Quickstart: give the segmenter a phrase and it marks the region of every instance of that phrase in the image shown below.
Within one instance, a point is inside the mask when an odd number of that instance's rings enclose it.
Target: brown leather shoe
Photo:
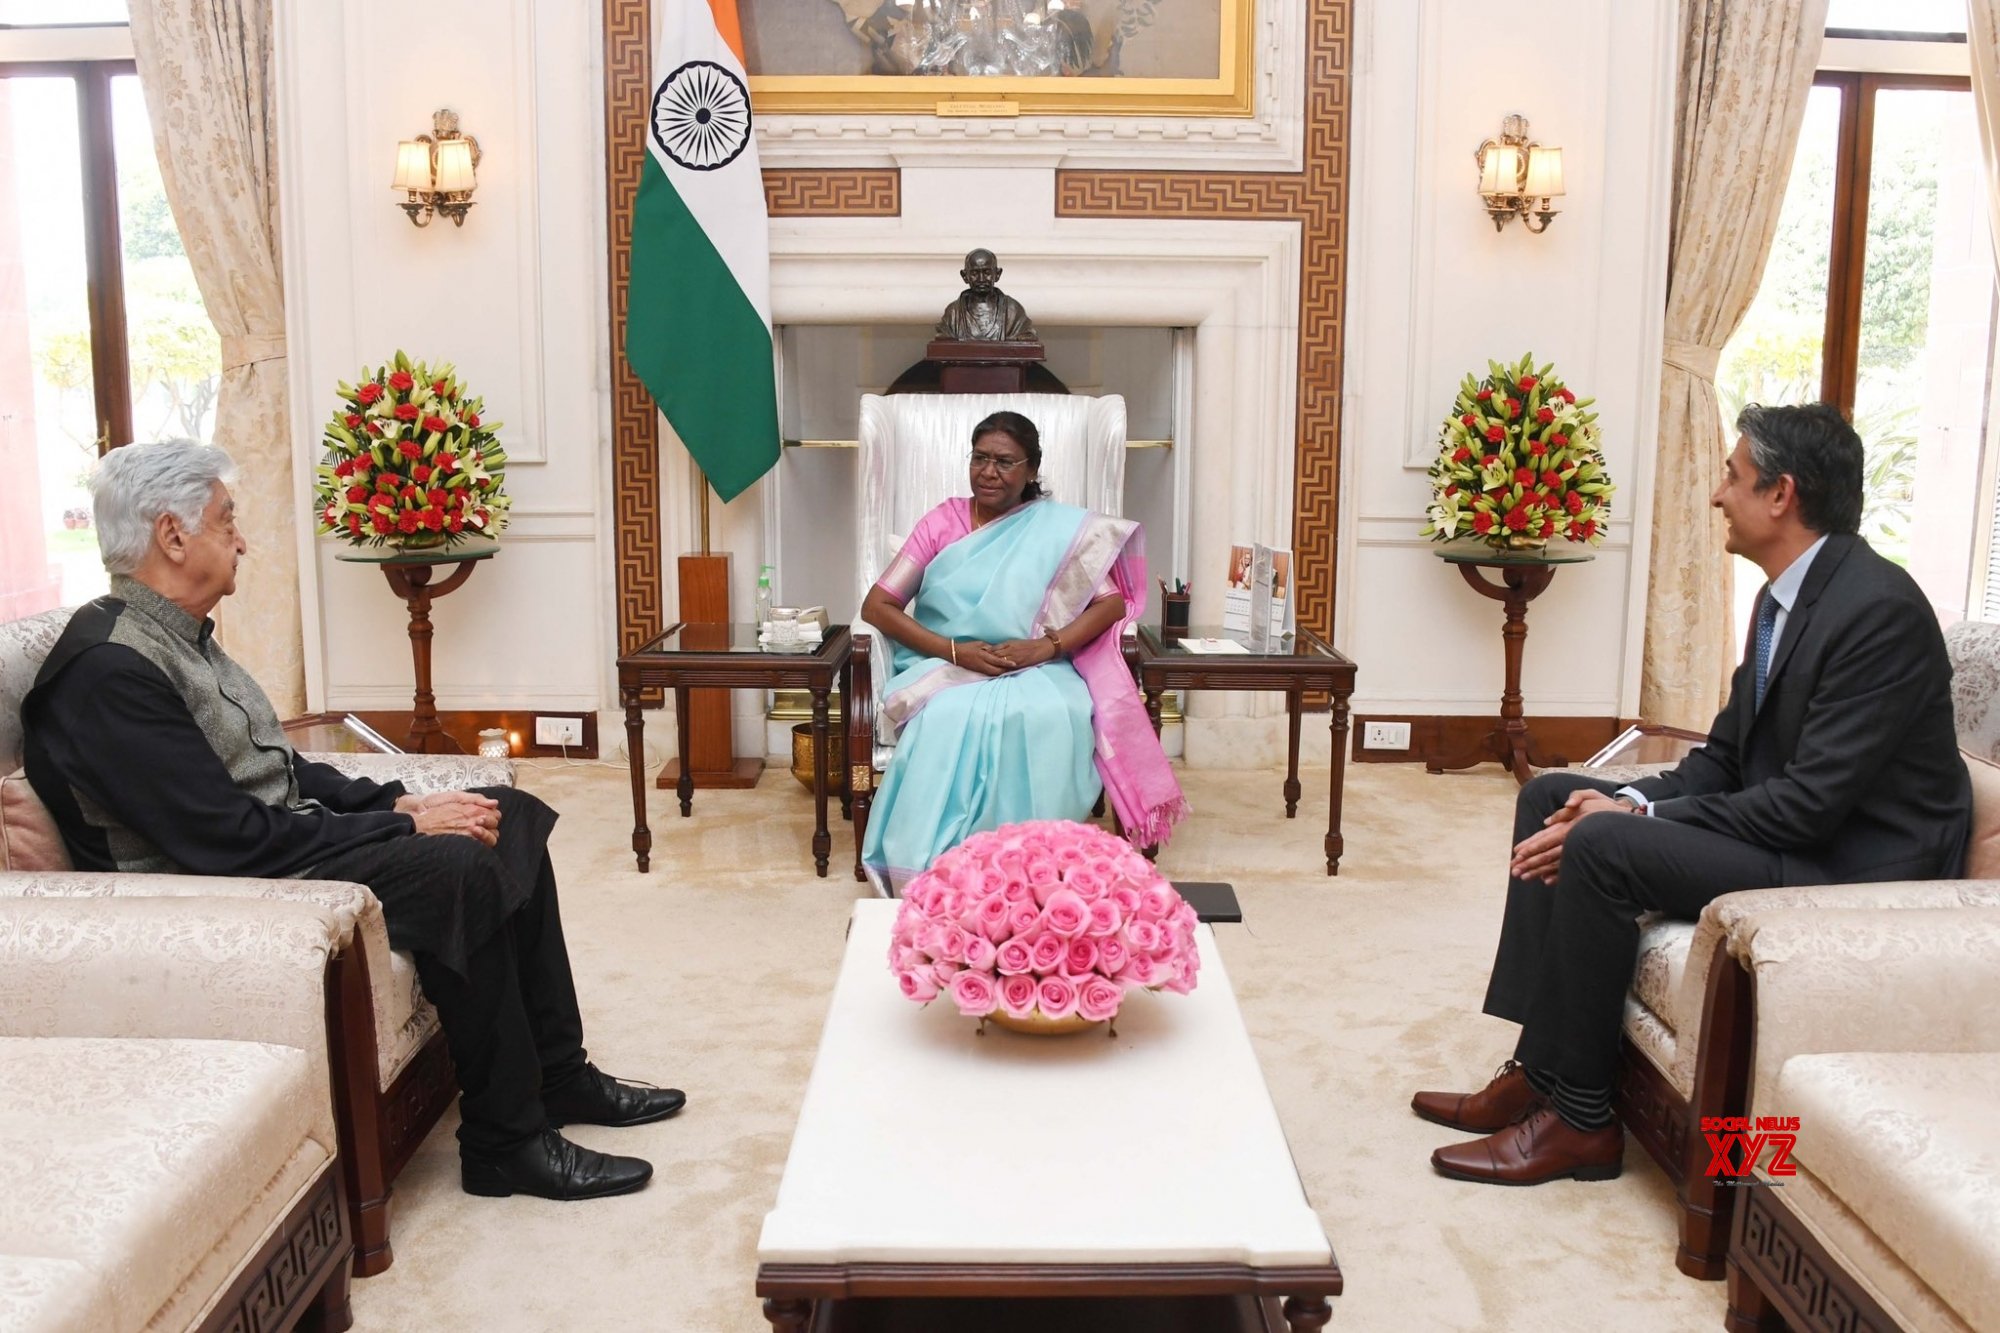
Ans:
[[[1474,1093],[1417,1092],[1411,1103],[1414,1113],[1429,1121],[1470,1133],[1489,1134],[1521,1121],[1548,1103],[1529,1083],[1525,1071],[1518,1063],[1510,1060],[1503,1064],[1486,1087]]]
[[[1596,1131],[1579,1131],[1566,1124],[1552,1107],[1544,1106],[1523,1121],[1481,1139],[1440,1148],[1431,1155],[1434,1167],[1442,1175],[1475,1182],[1511,1185],[1533,1185],[1556,1179],[1609,1180],[1621,1174],[1624,1142],[1623,1128],[1616,1122]]]

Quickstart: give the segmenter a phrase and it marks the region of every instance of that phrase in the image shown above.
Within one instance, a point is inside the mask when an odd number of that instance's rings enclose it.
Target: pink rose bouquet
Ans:
[[[1194,910],[1141,854],[1103,829],[1067,821],[1037,821],[980,833],[943,855],[907,886],[893,931],[888,961],[906,997],[923,1004],[946,994],[964,1015],[981,1018],[999,1012],[1016,1019],[1080,1017],[1093,1023],[1113,1017],[1128,989],[1147,988],[1185,994],[1195,986],[1199,965]]]

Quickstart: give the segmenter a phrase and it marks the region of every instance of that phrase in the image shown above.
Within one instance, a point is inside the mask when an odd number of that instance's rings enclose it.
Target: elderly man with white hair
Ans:
[[[583,1149],[557,1131],[563,1124],[635,1125],[663,1119],[682,1108],[682,1092],[613,1080],[588,1062],[546,842],[556,813],[532,796],[509,788],[415,796],[302,759],[293,751],[263,690],[216,643],[209,614],[234,589],[237,564],[247,548],[235,522],[230,459],[217,448],[180,441],[130,445],[108,453],[93,475],[95,519],[111,592],[79,609],[47,659],[23,707],[27,778],[54,815],[75,863],[82,869],[328,879],[364,883],[380,898],[392,945],[413,953],[422,984],[438,1010],[461,1085],[461,1183],[470,1194],[583,1199],[636,1191],[652,1176],[650,1163]]]

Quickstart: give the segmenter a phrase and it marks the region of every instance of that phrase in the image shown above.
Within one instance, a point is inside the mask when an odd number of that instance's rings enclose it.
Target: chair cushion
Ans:
[[[70,1259],[0,1254],[0,1330],[33,1330],[37,1333],[94,1333],[116,1326],[109,1282],[82,1264]]]
[[[1797,1163],[1810,1171],[1955,1312],[1974,1328],[2000,1328],[2000,1174],[1993,1169],[2000,1156],[2000,1052],[1968,1053],[1847,1053],[1796,1056],[1783,1064],[1770,1112],[1799,1116]]]
[[[70,620],[75,608],[63,607],[0,623],[0,772],[11,772],[22,763],[21,707],[43,663]]]
[[[374,995],[377,1012],[378,1075],[380,1088],[385,1092],[440,1025],[435,1008],[422,992],[413,957],[406,951],[396,950],[389,954],[389,976],[386,984],[375,982]]]
[[[1699,1020],[1700,1014],[1685,1015],[1677,1012],[1695,926],[1693,922],[1654,916],[1642,921],[1637,960],[1632,989],[1636,997],[1674,1032],[1691,1032]]]
[[[316,1136],[325,1084],[305,1052],[291,1047],[232,1041],[101,1038],[0,1038],[0,1255],[78,1263],[107,1287],[114,1317],[96,1326],[139,1329],[173,1308],[173,1327],[192,1325],[201,1309],[330,1157]],[[188,1285],[200,1273],[210,1280]]]
[[[2000,766],[1970,751],[1960,749],[1971,779],[1973,806],[1963,877],[1971,879],[2000,879]]]
[[[0,870],[25,871],[69,870],[73,866],[56,822],[28,781],[23,770],[0,776]]]

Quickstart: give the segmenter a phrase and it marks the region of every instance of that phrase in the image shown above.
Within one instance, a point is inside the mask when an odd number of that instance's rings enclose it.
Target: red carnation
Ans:
[[[348,488],[344,494],[347,501],[357,503],[365,500],[369,494],[368,488],[357,485]]]
[[[464,520],[461,516],[455,514],[449,518],[446,525],[448,530],[455,533],[462,529]]]
[[[404,501],[415,502],[421,497],[421,493],[415,486],[407,485],[402,488],[400,495]]]
[[[1460,420],[1461,424],[1467,427],[1475,426],[1477,418],[1472,414],[1468,413],[1461,415]]]
[[[383,433],[381,427],[372,421],[366,424],[366,430],[371,436],[380,438]]]
[[[415,421],[420,414],[419,410],[414,404],[406,403],[395,406],[394,414],[399,421]]]
[[[1572,403],[1576,402],[1574,393],[1565,387],[1554,390],[1554,395],[1567,403]]]
[[[397,526],[404,534],[414,533],[420,525],[421,521],[419,515],[414,511],[404,511],[397,520]]]
[[[409,391],[413,386],[414,382],[412,376],[406,371],[395,371],[388,378],[388,383],[390,387],[400,392]]]
[[[1584,507],[1584,498],[1580,492],[1570,492],[1565,499],[1565,507],[1568,513],[1575,515],[1580,514]]]
[[[468,427],[477,428],[480,424],[480,416],[476,413],[467,413],[464,419],[465,423]]]
[[[1538,423],[1546,425],[1551,423],[1555,420],[1555,415],[1553,411],[1547,407],[1543,407],[1537,411],[1536,418]]]
[[[346,516],[346,525],[350,533],[359,534],[362,524],[361,515],[351,513]]]
[[[1522,507],[1516,507],[1506,514],[1504,522],[1509,529],[1515,531],[1522,531],[1526,527],[1528,520],[1527,511]]]
[[[1518,383],[1520,388],[1524,391],[1531,390],[1536,386],[1539,381],[1536,376],[1527,376],[1520,379]]]
[[[425,430],[436,432],[441,432],[447,429],[447,423],[441,416],[429,415],[423,418],[422,425]]]
[[[1467,447],[1461,446],[1454,451],[1451,456],[1452,463],[1463,463],[1470,459],[1471,455],[1471,450]]]
[[[1455,483],[1446,487],[1443,493],[1444,497],[1450,497],[1456,495],[1459,489]]]
[[[1592,538],[1596,535],[1598,528],[1598,523],[1593,519],[1588,520],[1584,520],[1582,524],[1583,532],[1586,539]]]
[[[425,527],[432,531],[441,530],[444,524],[444,515],[440,510],[432,509],[425,513],[423,521]]]
[[[1555,469],[1545,470],[1541,475],[1543,484],[1551,488],[1559,489],[1562,482],[1562,477]]]
[[[1493,397],[1493,390],[1490,388],[1481,388],[1476,394],[1476,399],[1483,402],[1488,401]]]
[[[436,459],[437,467],[441,472],[448,473],[456,470],[458,460],[456,455],[449,453],[441,453]]]
[[[387,494],[377,494],[368,501],[369,508],[378,512],[385,511],[393,507],[393,497]]]
[[[1494,425],[1485,432],[1485,437],[1489,443],[1500,443],[1505,437],[1505,431],[1500,425]]]
[[[350,459],[344,459],[335,465],[334,470],[335,476],[343,478],[347,477],[352,473],[354,460]]]
[[[373,517],[371,524],[374,531],[379,534],[385,534],[391,531],[393,525],[386,515],[379,513]]]
[[[1494,525],[1494,519],[1491,513],[1481,511],[1476,513],[1473,518],[1473,527],[1475,532],[1482,534],[1490,533]]]
[[[1522,405],[1520,400],[1510,397],[1506,401],[1507,414],[1510,416],[1518,414],[1521,410]]]
[[[1539,457],[1546,454],[1548,446],[1539,440],[1531,441],[1528,448],[1530,454]]]
[[[1482,466],[1487,467],[1495,466],[1498,462],[1498,456],[1490,454],[1482,458]]]
[[[1569,443],[1569,437],[1563,434],[1557,433],[1550,436],[1550,443],[1556,447],[1566,447]]]
[[[1582,526],[1579,522],[1572,521],[1566,526],[1565,533],[1570,539],[1575,540],[1582,538],[1583,535]]]
[[[382,385],[373,381],[364,383],[358,388],[356,396],[358,402],[365,406],[373,404],[381,398],[383,391]]]
[[[1533,484],[1536,475],[1533,469],[1522,467],[1515,470],[1514,479],[1516,483],[1524,486]]]
[[[378,477],[377,482],[379,489],[386,493],[392,494],[396,492],[399,484],[397,479],[392,473],[384,472]]]
[[[354,413],[345,414],[344,421],[345,425],[351,430],[360,428],[363,423],[362,415]]]
[[[428,465],[420,463],[413,467],[412,472],[414,480],[420,483],[425,483],[429,481],[432,473],[432,468]]]
[[[1545,539],[1550,537],[1554,534],[1555,528],[1555,523],[1551,520],[1545,520],[1542,525],[1539,535]]]
[[[448,382],[444,379],[438,379],[433,382],[432,387],[434,393],[441,396],[446,394],[448,389]]]
[[[428,504],[435,508],[441,508],[446,504],[448,497],[447,492],[441,488],[436,488],[428,491],[426,497]]]
[[[398,453],[403,457],[413,459],[420,457],[422,451],[420,446],[414,442],[404,441],[397,446]]]

